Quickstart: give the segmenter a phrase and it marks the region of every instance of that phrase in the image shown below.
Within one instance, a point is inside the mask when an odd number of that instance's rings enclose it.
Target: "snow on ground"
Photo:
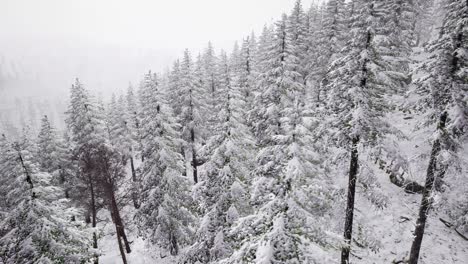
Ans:
[[[381,242],[378,252],[372,252],[365,250],[361,252],[359,247],[353,245],[355,256],[351,256],[352,263],[367,264],[393,263],[407,257],[412,243],[412,235],[417,217],[421,198],[421,194],[408,194],[401,188],[391,183],[387,174],[375,165],[370,165],[374,171],[383,192],[389,199],[388,206],[382,210],[374,210],[367,200],[357,193],[357,210],[365,214],[369,222],[365,226],[370,226],[374,236]],[[453,230],[445,226],[438,218],[449,219],[449,217],[440,212],[432,210],[429,215],[420,255],[420,264],[463,264],[468,263],[468,243]],[[407,138],[397,140],[401,153],[409,162],[408,173],[404,176],[423,185],[427,163],[427,158],[423,161],[417,158],[421,154],[429,153],[430,149],[429,139],[431,135],[429,131],[415,133],[413,129],[420,119],[418,115],[395,113],[388,116],[391,123],[397,126]],[[130,205],[123,209],[123,214],[129,238],[132,243],[132,253],[126,255],[129,264],[170,264],[177,263],[177,259],[169,255],[161,255],[161,250],[154,246],[149,246],[142,238],[137,236],[136,227],[133,218],[135,211]],[[109,220],[100,224],[103,235],[99,242],[102,253],[100,264],[118,264],[122,262],[115,235],[115,228],[112,222]],[[339,259],[338,252],[333,252],[334,258],[338,263]],[[132,175],[129,169],[127,174]]]

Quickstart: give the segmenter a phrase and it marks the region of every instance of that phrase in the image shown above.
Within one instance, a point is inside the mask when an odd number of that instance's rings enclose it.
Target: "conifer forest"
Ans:
[[[248,32],[228,50],[219,49],[207,38],[203,50],[184,50],[161,70],[140,71],[140,79],[121,84],[129,88],[102,95],[79,76],[69,79],[63,97],[54,101],[27,100],[27,95],[12,97],[14,82],[3,74],[8,65],[0,58],[0,264],[121,264],[352,264],[453,264],[468,263],[468,0],[333,0],[305,3],[298,0],[284,5],[283,15],[265,24],[261,32]]]

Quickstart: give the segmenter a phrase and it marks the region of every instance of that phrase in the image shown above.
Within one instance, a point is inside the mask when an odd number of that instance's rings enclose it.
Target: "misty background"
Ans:
[[[259,33],[265,24],[270,24],[283,13],[291,9],[295,0],[238,0],[234,1],[220,0],[132,0],[40,0],[0,0],[0,127],[9,134],[18,135],[16,127],[35,126],[42,115],[47,114],[58,127],[62,126],[70,86],[77,77],[96,95],[107,98],[110,94],[125,90],[131,84],[136,87],[141,76],[149,70],[160,72],[167,70],[175,59],[182,55],[183,50],[187,48],[195,55],[204,50],[210,40],[218,52],[221,48],[230,52],[236,40],[240,41],[252,32]],[[307,7],[321,0],[305,0],[302,6]]]

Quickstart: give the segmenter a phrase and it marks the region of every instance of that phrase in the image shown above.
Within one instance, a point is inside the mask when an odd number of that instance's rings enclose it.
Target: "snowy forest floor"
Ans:
[[[375,252],[365,249],[354,243],[353,250],[352,263],[389,263],[393,263],[407,257],[411,246],[412,236],[422,195],[406,193],[402,188],[391,183],[388,174],[372,162],[368,162],[378,181],[381,186],[381,191],[388,199],[387,207],[380,210],[374,210],[368,201],[357,192],[356,211],[366,219],[365,227],[370,227],[379,246]],[[439,218],[447,220],[451,219],[441,210],[432,210],[429,215],[421,251],[420,264],[437,264],[468,263],[468,241],[465,240],[453,230],[442,223]],[[411,129],[418,121],[418,117],[400,113],[396,113],[387,117],[405,134],[406,138],[398,140],[398,148],[409,162],[407,178],[422,183],[424,183],[426,158],[419,162],[415,157],[420,153],[429,153],[430,149],[428,142],[429,135],[425,133],[415,135]],[[161,255],[163,251],[154,246],[149,246],[137,233],[137,228],[133,218],[135,211],[130,205],[123,209],[130,241],[132,241],[132,252],[126,256],[129,264],[162,264],[177,263],[177,258],[167,255]],[[101,222],[102,237],[99,242],[103,254],[100,258],[100,264],[117,264],[122,263],[115,236],[115,231],[113,223],[109,220]],[[330,252],[338,264],[339,258],[339,252]],[[102,218],[111,219],[104,213]],[[462,155],[467,158],[467,150]],[[343,178],[347,174],[343,173]]]

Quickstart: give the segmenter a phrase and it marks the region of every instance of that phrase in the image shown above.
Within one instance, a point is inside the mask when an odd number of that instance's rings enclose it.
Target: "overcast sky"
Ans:
[[[112,91],[126,87],[129,81],[135,82],[142,73],[150,68],[159,72],[170,65],[172,60],[181,55],[183,49],[189,48],[194,54],[203,49],[208,41],[212,41],[216,48],[231,49],[235,40],[240,40],[252,31],[259,32],[266,23],[270,24],[281,16],[283,12],[289,13],[296,0],[0,0],[0,56],[21,65],[24,71],[32,72],[57,89],[62,86],[67,90],[74,76],[80,77],[94,89],[102,91]],[[303,6],[307,9],[315,0],[302,0]]]

